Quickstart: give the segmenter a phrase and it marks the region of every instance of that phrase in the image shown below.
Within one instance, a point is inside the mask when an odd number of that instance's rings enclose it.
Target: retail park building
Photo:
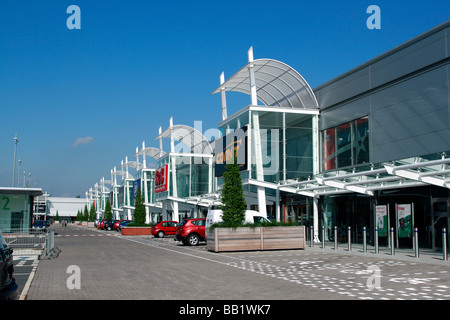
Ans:
[[[132,161],[127,157],[104,178],[86,192],[86,201],[96,206],[99,217],[103,214],[107,198],[111,201],[114,217],[118,219],[132,219],[137,187],[142,189],[148,222],[179,220],[186,217],[204,217],[208,209],[220,205],[220,194],[223,183],[223,163],[232,149],[237,151],[247,206],[274,220],[294,221],[312,228],[316,241],[322,241],[322,226],[325,230],[325,241],[334,239],[334,226],[338,226],[338,237],[344,240],[351,225],[353,241],[362,241],[362,230],[365,226],[372,240],[376,226],[380,227],[380,236],[384,236],[388,226],[398,229],[400,245],[411,245],[412,226],[418,228],[420,245],[430,247],[441,246],[440,231],[443,226],[449,229],[450,147],[450,74],[449,63],[450,41],[450,22],[448,21],[312,90],[299,73],[287,64],[273,59],[254,59],[252,48],[248,53],[248,63],[228,79],[221,75],[219,86],[213,93],[221,95],[222,105],[216,108],[223,115],[214,140],[190,124],[174,124],[171,118],[167,129],[159,131],[154,148],[144,144],[137,148]],[[230,91],[249,95],[249,105],[228,116],[226,98]],[[170,140],[170,150],[162,150],[162,139]],[[174,146],[183,142],[184,153]],[[156,168],[149,166],[150,160],[157,163]]]

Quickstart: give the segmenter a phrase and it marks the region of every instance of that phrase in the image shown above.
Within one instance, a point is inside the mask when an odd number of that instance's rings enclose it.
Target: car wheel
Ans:
[[[199,237],[195,234],[190,234],[187,239],[187,242],[189,246],[197,246],[199,243]]]
[[[109,226],[105,229],[108,231],[111,231],[112,228]]]
[[[165,234],[164,233],[163,231],[159,231],[157,234],[158,238],[163,238]]]

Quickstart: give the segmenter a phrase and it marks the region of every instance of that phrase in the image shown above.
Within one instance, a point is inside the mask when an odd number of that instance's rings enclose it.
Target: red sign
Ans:
[[[156,170],[155,181],[155,193],[158,193],[163,192],[168,190],[168,165],[164,165],[166,166],[161,167]]]

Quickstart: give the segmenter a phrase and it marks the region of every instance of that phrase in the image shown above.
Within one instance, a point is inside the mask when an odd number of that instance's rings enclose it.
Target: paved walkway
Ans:
[[[135,300],[246,300],[250,299],[263,300],[357,300],[368,299],[391,300],[414,299],[450,299],[450,262],[442,260],[442,253],[421,249],[417,258],[411,249],[396,250],[393,256],[388,248],[381,248],[379,254],[374,254],[374,247],[369,247],[367,252],[363,254],[361,245],[354,244],[349,252],[346,244],[339,244],[338,250],[333,249],[333,243],[327,243],[323,250],[320,243],[302,250],[262,251],[251,252],[215,253],[207,251],[205,245],[194,247],[183,246],[169,237],[161,239],[150,237],[124,237],[115,232],[100,231],[74,226],[56,229],[55,243],[62,251],[58,258],[51,260],[41,259],[27,296],[28,300],[112,300],[116,299]],[[371,282],[376,286],[375,270],[379,270],[380,287],[368,287]],[[77,290],[76,271],[79,266],[81,288]]]

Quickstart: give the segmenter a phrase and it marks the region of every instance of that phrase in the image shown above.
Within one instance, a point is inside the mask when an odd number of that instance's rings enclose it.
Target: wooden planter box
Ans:
[[[231,228],[216,228],[211,231],[207,230],[207,250],[216,252],[237,251],[272,250],[295,249],[304,249],[306,245],[305,226],[295,226],[291,227],[259,227],[255,228],[241,227],[235,229]]]
[[[143,235],[151,235],[151,227],[125,227],[121,229],[121,234],[126,236]]]

